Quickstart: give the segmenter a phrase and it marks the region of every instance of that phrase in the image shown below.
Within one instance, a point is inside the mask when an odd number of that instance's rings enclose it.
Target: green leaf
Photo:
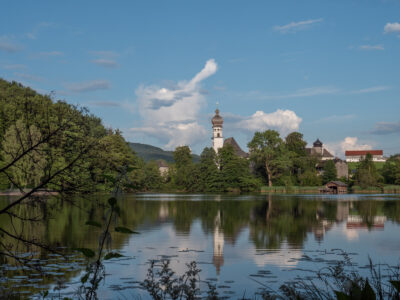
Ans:
[[[124,227],[116,227],[115,230],[117,232],[129,234],[139,234],[139,232],[136,232]]]
[[[337,300],[351,300],[351,297],[340,291],[334,291],[335,295],[336,293]]]
[[[114,206],[116,204],[117,200],[115,197],[112,197],[108,199],[108,202],[110,206]]]
[[[395,289],[396,289],[399,294],[400,292],[400,281],[395,281],[394,280],[390,281],[390,282]]]
[[[109,260],[109,259],[122,257],[124,256],[120,254],[115,252],[111,252],[109,253],[104,256],[104,260]]]
[[[91,258],[95,256],[95,252],[93,250],[86,248],[74,248],[73,250],[79,251],[80,252],[86,256],[86,257]]]
[[[81,278],[81,283],[86,283],[87,280],[89,276],[89,273],[87,273],[82,277]]]
[[[374,291],[370,285],[367,278],[363,291],[362,289],[361,298],[361,299],[366,300],[376,300],[376,296]]]
[[[125,170],[128,172],[131,172],[135,170],[135,169],[139,169],[136,167],[137,168],[133,167],[129,167]]]
[[[113,183],[115,183],[115,179],[114,176],[108,175],[103,174],[103,177],[109,181]]]
[[[100,223],[95,221],[87,221],[85,224],[85,225],[89,225],[101,228],[102,227]]]

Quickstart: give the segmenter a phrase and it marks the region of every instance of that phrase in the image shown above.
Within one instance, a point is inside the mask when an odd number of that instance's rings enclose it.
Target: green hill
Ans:
[[[152,145],[137,143],[129,143],[129,145],[134,152],[140,157],[147,162],[147,161],[154,160],[160,160],[160,159],[164,160],[169,163],[174,163],[173,155],[173,151],[166,151],[158,147],[152,146]],[[199,161],[199,156],[195,154],[192,155],[194,163]]]

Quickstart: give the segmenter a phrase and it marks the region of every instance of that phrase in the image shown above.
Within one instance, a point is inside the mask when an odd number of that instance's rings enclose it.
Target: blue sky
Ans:
[[[105,125],[121,129],[128,141],[147,143],[170,149],[187,143],[199,154],[203,148],[211,145],[211,119],[217,102],[225,120],[224,137],[234,136],[244,149],[256,130],[276,129],[284,136],[294,129],[301,132],[310,144],[318,137],[338,156],[343,156],[343,150],[372,148],[383,149],[386,155],[400,152],[400,74],[400,1],[320,1],[123,1],[112,4],[108,1],[7,1],[0,13],[0,77],[21,82],[43,93],[54,91],[55,98],[88,107],[92,113],[102,118]]]

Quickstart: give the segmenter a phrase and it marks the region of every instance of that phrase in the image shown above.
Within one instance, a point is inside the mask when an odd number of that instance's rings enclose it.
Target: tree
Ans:
[[[9,181],[17,186],[24,187],[39,185],[41,179],[44,175],[44,170],[46,166],[45,156],[43,150],[45,145],[42,144],[31,151],[30,151],[10,167],[10,173],[7,173]],[[41,139],[41,133],[35,125],[31,125],[27,128],[22,120],[18,120],[15,125],[10,126],[5,133],[4,140],[2,146],[2,157],[5,162],[10,162],[16,159],[26,149],[32,148],[32,146],[37,144]]]
[[[259,181],[251,174],[248,160],[237,155],[236,154],[234,149],[231,144],[227,144],[219,149],[217,157],[220,170],[221,186],[221,191],[252,191],[258,188],[260,185]]]
[[[400,184],[400,160],[399,156],[391,156],[385,163],[381,171],[383,176],[385,184]]]
[[[274,179],[280,175],[286,170],[290,167],[290,161],[289,156],[284,144],[277,131],[273,130],[267,130],[263,132],[256,132],[252,140],[248,144],[251,159],[256,163],[260,163],[265,169],[266,174],[268,179],[268,185],[271,187]]]
[[[197,190],[207,192],[214,192],[221,191],[222,184],[220,171],[217,164],[217,156],[213,148],[204,148],[200,156],[199,168],[200,172],[200,178]]]
[[[325,184],[329,182],[337,179],[337,172],[336,168],[335,163],[333,160],[329,160],[325,162],[323,169],[324,171],[322,177],[323,184]]]
[[[302,134],[298,132],[292,132],[285,138],[285,142],[288,150],[293,152],[302,157],[306,156],[306,148],[307,142],[303,140],[303,134]]]
[[[364,188],[370,187],[377,186],[383,181],[383,177],[379,174],[372,160],[372,156],[369,152],[364,159],[360,161],[359,165],[357,167],[356,172],[354,177],[355,181],[356,184]]]
[[[306,181],[310,183],[310,177],[316,176],[315,167],[316,161],[314,164],[310,163],[310,156],[307,155],[306,150],[306,146],[307,142],[303,140],[303,134],[296,132],[291,132],[285,139],[286,148],[289,152],[290,160],[292,164],[290,172],[290,178],[287,178],[287,181],[291,180],[294,184],[298,184],[303,185]],[[303,176],[306,172],[308,176]],[[307,178],[307,180],[304,179]]]
[[[192,160],[191,149],[187,146],[181,146],[176,148],[173,154],[176,166],[176,171],[174,175],[174,181],[178,188],[183,189],[188,191],[192,191],[196,189],[197,184],[199,175],[199,171],[193,163]]]

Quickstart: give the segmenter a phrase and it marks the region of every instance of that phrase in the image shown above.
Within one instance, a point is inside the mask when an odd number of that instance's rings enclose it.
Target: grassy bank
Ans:
[[[324,188],[324,186],[288,186],[290,187],[282,186],[274,186],[270,187],[266,186],[262,186],[260,191],[263,193],[305,193],[314,194],[319,193],[319,190]],[[367,194],[381,193],[392,194],[400,194],[400,185],[386,185],[382,187],[371,187],[365,188],[358,186],[354,186],[348,189],[348,193]]]
[[[268,186],[265,186],[261,187],[261,193],[313,193],[311,194],[319,193],[319,190],[325,187],[320,186],[287,186],[289,187],[283,186],[274,186],[270,187]]]

